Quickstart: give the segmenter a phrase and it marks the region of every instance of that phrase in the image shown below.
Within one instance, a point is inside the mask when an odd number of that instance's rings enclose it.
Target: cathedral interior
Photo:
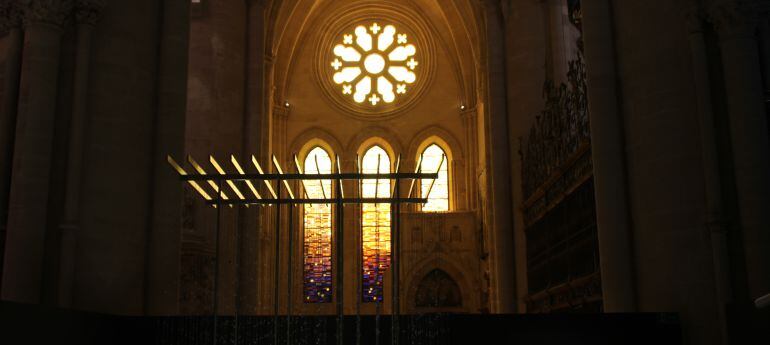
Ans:
[[[0,0],[0,340],[4,344],[638,344],[770,344],[770,0]]]

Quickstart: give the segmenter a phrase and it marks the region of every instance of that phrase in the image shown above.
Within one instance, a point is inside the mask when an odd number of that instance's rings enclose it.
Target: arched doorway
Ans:
[[[438,269],[434,269],[424,276],[417,287],[417,291],[415,295],[415,306],[420,309],[425,308],[435,308],[439,309],[446,308],[454,308],[462,306],[462,297],[459,286],[452,277],[442,270]]]

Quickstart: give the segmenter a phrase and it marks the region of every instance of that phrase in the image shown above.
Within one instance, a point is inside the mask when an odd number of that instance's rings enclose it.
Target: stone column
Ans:
[[[487,43],[486,51],[487,79],[487,98],[486,117],[487,149],[489,153],[489,182],[492,188],[489,190],[491,222],[490,241],[492,252],[491,276],[492,280],[492,311],[498,313],[509,313],[515,311],[515,275],[512,218],[513,209],[511,199],[510,147],[506,106],[506,85],[505,46],[502,15],[499,0],[485,0],[484,4],[485,16],[485,28]]]
[[[760,53],[762,60],[764,93],[766,106],[768,109],[768,113],[770,113],[770,19],[760,20],[759,26],[760,28]]]
[[[758,21],[762,13],[767,13],[768,7],[767,2],[757,1],[739,1],[725,0],[718,3],[711,10],[711,15],[720,40],[732,149],[733,165],[738,206],[738,220],[743,242],[749,297],[753,300],[770,292],[770,210],[770,143],[768,143],[767,117],[763,101],[760,61],[756,31]]]
[[[21,8],[16,0],[3,0],[0,4],[0,26],[0,32],[7,31],[8,49],[5,58],[5,64],[3,92],[3,97],[0,104],[0,246],[2,246],[6,235],[7,216],[13,156],[13,150],[16,125],[17,109],[23,37]],[[0,254],[0,287],[2,282],[2,270],[3,258]]]
[[[240,162],[250,162],[250,156],[260,157],[261,141],[265,114],[263,105],[264,95],[263,89],[264,71],[264,42],[265,8],[262,0],[247,0],[247,14],[246,55],[245,69],[246,77],[244,126],[242,155]],[[257,249],[259,225],[258,216],[261,208],[255,207],[239,210],[240,229],[239,288],[240,301],[236,301],[240,312],[246,314],[256,314],[258,305],[257,294],[264,291],[257,291],[257,282],[258,258]],[[253,165],[244,163],[246,167]]]
[[[188,70],[187,65],[189,51],[190,7],[190,0],[163,0],[160,6],[161,19],[156,84],[156,104],[154,124],[154,143],[152,163],[151,201],[148,206],[151,217],[147,239],[147,253],[145,265],[145,300],[144,313],[150,315],[172,315],[179,312],[181,237],[181,224],[183,197],[178,178],[168,167],[166,160],[167,155],[182,157],[184,149]]]
[[[103,5],[103,0],[78,0],[75,5],[75,13],[77,25],[77,35],[75,69],[73,91],[73,106],[69,132],[68,155],[63,218],[59,226],[61,234],[61,248],[59,264],[59,307],[70,307],[72,302],[72,289],[74,282],[74,273],[76,249],[76,238],[79,225],[81,181],[82,173],[84,148],[86,135],[85,131],[88,120],[87,106],[88,102],[88,85],[91,49],[91,35]]]
[[[631,242],[632,232],[629,214],[626,167],[624,162],[625,150],[624,128],[617,90],[617,81],[612,14],[609,0],[594,0],[582,2],[588,94],[595,187],[595,192],[601,272],[604,308],[608,312],[631,312],[636,310],[635,276]]]
[[[72,12],[73,1],[69,0],[21,0],[24,5],[25,36],[20,85],[11,188],[6,251],[3,275],[2,299],[19,302],[36,303],[40,300],[43,269],[44,245],[47,223],[49,185],[56,106],[61,39],[64,24]]]
[[[549,16],[544,11],[544,7],[554,7],[539,0],[510,1],[509,15],[506,19],[506,65],[507,79],[506,88],[508,100],[507,105],[509,132],[511,142],[511,163],[513,215],[518,311],[525,312],[527,304],[522,301],[528,294],[526,239],[524,217],[521,206],[526,201],[522,189],[521,139],[526,137],[543,108],[542,85],[545,80],[547,67],[543,64],[547,58],[546,49],[553,41],[542,28],[549,25]],[[563,47],[564,42],[559,40],[559,47]],[[560,78],[566,78],[566,70]]]
[[[713,110],[711,86],[711,78],[709,74],[708,57],[704,32],[704,15],[696,1],[692,0],[689,4],[690,8],[686,14],[687,18],[688,37],[692,55],[692,66],[697,105],[702,156],[703,174],[707,212],[704,216],[704,227],[711,239],[713,263],[719,322],[721,329],[722,343],[727,344],[726,306],[731,300],[732,293],[731,288],[729,266],[729,256],[727,240],[727,231],[728,227],[724,217],[724,212],[722,189],[722,178],[720,172],[717,142],[717,137]]]

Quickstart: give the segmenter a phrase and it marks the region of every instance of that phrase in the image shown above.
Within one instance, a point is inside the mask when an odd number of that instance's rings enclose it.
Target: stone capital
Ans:
[[[289,110],[290,108],[285,103],[283,104],[276,103],[273,107],[273,113],[276,117],[280,119],[284,119],[288,117],[289,115]]]
[[[693,6],[686,9],[684,13],[685,23],[689,34],[690,33],[698,33],[703,32],[703,26],[704,22],[708,20],[707,16],[700,6]]]
[[[23,6],[24,14],[24,25],[27,26],[35,24],[47,24],[62,28],[66,22],[70,19],[73,12],[74,0],[17,0]]]
[[[766,14],[770,13],[770,2],[763,0],[722,0],[717,2],[709,8],[708,15],[708,19],[714,26],[717,32],[723,39],[732,37],[749,36],[753,36],[760,20]]]
[[[104,0],[76,0],[74,8],[75,10],[75,17],[78,24],[82,24],[92,26],[96,24],[101,14],[101,12],[104,6]]]
[[[0,0],[0,33],[8,31],[11,29],[21,27],[23,15],[23,11],[18,1],[16,0]]]
[[[477,114],[477,108],[474,106],[470,107],[466,107],[466,108],[461,110],[460,115],[462,119],[468,120],[472,120],[476,118]]]

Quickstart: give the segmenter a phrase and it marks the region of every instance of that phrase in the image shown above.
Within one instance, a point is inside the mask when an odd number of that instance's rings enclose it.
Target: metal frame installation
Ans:
[[[401,204],[425,204],[439,171],[425,173],[421,171],[422,156],[418,161],[414,172],[401,172],[401,155],[397,158],[394,173],[363,173],[359,164],[356,172],[342,172],[339,155],[335,159],[333,166],[337,170],[327,174],[308,174],[303,172],[296,155],[294,155],[295,172],[284,172],[276,157],[272,156],[273,173],[266,173],[254,155],[250,157],[251,164],[245,165],[252,172],[248,172],[237,158],[231,155],[230,164],[235,172],[228,172],[213,156],[209,156],[209,162],[215,173],[210,173],[191,156],[187,156],[187,161],[192,169],[187,170],[169,155],[166,159],[182,181],[190,185],[203,199],[205,203],[217,209],[215,255],[213,311],[214,315],[213,342],[217,340],[217,312],[219,242],[221,211],[225,207],[250,207],[254,205],[275,206],[275,277],[273,314],[274,322],[273,339],[275,345],[279,343],[278,327],[280,282],[279,277],[279,262],[281,219],[281,205],[287,205],[289,217],[289,256],[287,272],[291,272],[293,222],[292,215],[295,206],[307,204],[334,204],[336,259],[337,273],[333,285],[336,302],[337,324],[337,344],[342,345],[344,332],[343,297],[343,268],[344,205],[371,203],[391,203],[391,260],[393,273],[391,335],[393,344],[398,344],[399,332],[398,318],[399,314],[399,275],[400,224],[399,217]],[[355,181],[360,190],[363,180],[392,180],[390,198],[377,198],[346,197],[342,181],[347,180]],[[288,181],[299,181],[303,184],[310,180],[330,180],[334,185],[335,194],[319,198],[309,198],[295,195]],[[286,327],[286,343],[291,345],[291,290],[290,285],[287,289],[289,294]],[[419,197],[412,197],[416,181],[431,179],[428,190]],[[357,320],[356,343],[360,345],[360,298],[357,298]],[[410,181],[408,193],[401,198],[400,183],[406,180]],[[234,329],[237,342],[238,309],[236,305]],[[257,187],[263,183],[267,192],[264,198]],[[378,322],[380,309],[378,300],[376,309]],[[229,187],[228,193],[222,189],[225,184]],[[439,168],[446,158],[442,156]],[[237,235],[235,247],[239,246]],[[379,335],[375,341],[379,345]]]

